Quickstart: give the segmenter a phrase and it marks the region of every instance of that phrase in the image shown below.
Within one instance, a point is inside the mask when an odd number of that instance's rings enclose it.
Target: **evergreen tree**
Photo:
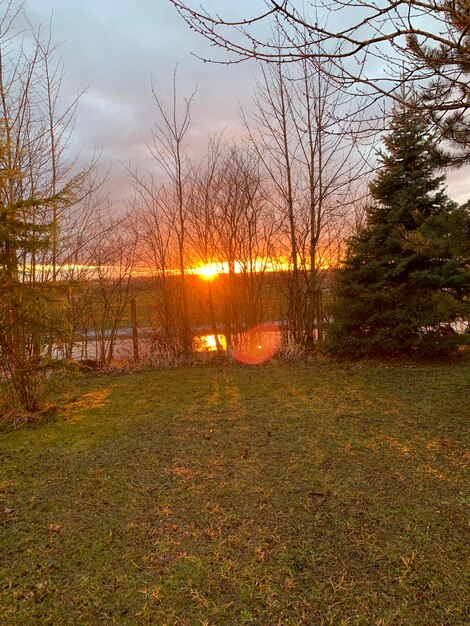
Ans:
[[[81,176],[74,178],[55,195],[21,196],[23,172],[8,167],[8,158],[11,148],[3,135],[0,123],[0,370],[6,377],[13,401],[29,413],[39,410],[38,397],[39,390],[38,379],[41,349],[46,335],[59,322],[55,319],[57,312],[57,283],[42,280],[36,274],[35,266],[30,262],[34,256],[51,250],[53,244],[54,224],[51,218],[53,208],[70,205]],[[9,201],[13,194],[14,202]],[[12,188],[16,193],[10,194]]]
[[[27,276],[20,270],[26,266],[20,260],[30,259],[31,255],[49,247],[51,241],[52,225],[46,221],[38,221],[38,212],[54,202],[54,198],[47,199],[31,198],[23,199],[19,198],[13,203],[8,203],[8,188],[19,184],[21,180],[21,173],[10,169],[6,166],[8,146],[0,136],[0,350],[1,368],[6,376],[14,398],[24,410],[33,412],[38,410],[36,375],[39,355],[35,353],[45,326],[46,318],[47,285],[42,285],[32,276]]]
[[[446,36],[437,47],[424,43],[420,43],[418,33],[410,34],[407,39],[409,50],[418,62],[423,64],[431,73],[432,77],[428,85],[421,90],[419,103],[416,108],[429,115],[433,123],[439,129],[441,138],[447,140],[449,149],[444,155],[446,164],[461,165],[470,161],[470,4],[469,0],[441,0],[439,10],[445,16]]]
[[[329,335],[329,347],[333,353],[354,356],[414,354],[421,355],[452,352],[464,339],[453,331],[451,323],[464,314],[466,300],[470,294],[470,256],[461,234],[469,225],[468,210],[458,206],[448,198],[443,187],[444,177],[438,175],[439,159],[435,140],[425,122],[411,108],[394,111],[390,134],[384,140],[386,151],[379,154],[382,168],[370,186],[371,196],[376,202],[368,208],[366,227],[349,242],[349,251],[343,268],[338,277],[338,298]]]

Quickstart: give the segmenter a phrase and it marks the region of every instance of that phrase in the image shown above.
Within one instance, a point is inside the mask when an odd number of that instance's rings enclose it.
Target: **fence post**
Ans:
[[[132,298],[130,303],[131,305],[131,318],[132,330],[133,346],[134,362],[138,364],[139,358],[138,331],[137,322],[136,302],[135,298]]]
[[[318,338],[317,336],[318,343],[323,343],[323,310],[322,293],[321,289],[317,289],[317,332]]]

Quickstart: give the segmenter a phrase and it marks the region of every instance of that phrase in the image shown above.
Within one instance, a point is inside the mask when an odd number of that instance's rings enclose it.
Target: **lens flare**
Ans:
[[[234,359],[241,363],[249,365],[257,365],[262,364],[272,359],[279,347],[281,342],[281,333],[278,324],[273,323],[259,324],[244,333],[236,347],[232,350],[232,355]]]

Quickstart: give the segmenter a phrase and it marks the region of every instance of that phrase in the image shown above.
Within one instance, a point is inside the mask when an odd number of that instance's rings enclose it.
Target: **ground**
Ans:
[[[0,435],[0,613],[2,626],[129,624],[173,625],[422,624],[468,624],[467,516],[469,503],[467,429],[470,410],[470,363],[436,364],[345,364],[314,360],[252,367],[216,365],[123,374],[59,376],[50,381],[66,404],[51,421]]]

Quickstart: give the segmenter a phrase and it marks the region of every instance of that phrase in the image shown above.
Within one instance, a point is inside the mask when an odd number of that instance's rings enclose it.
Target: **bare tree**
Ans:
[[[56,335],[50,332],[48,348],[51,354],[55,345],[58,357],[71,359],[75,353],[76,344],[82,339],[81,357],[87,359],[87,334],[91,327],[90,303],[92,299],[92,284],[94,277],[94,249],[96,245],[106,233],[97,226],[101,224],[105,230],[106,217],[109,213],[109,196],[102,186],[103,179],[97,179],[94,171],[89,177],[84,189],[84,194],[67,213],[61,215],[54,234],[56,238],[55,254],[49,250],[49,258],[44,260],[44,266],[48,268],[47,275],[52,281],[57,282],[55,289],[61,293],[61,306],[62,322]]]
[[[234,55],[223,63],[237,62],[254,57],[264,62],[289,63],[303,58],[304,52],[298,48],[298,36],[307,36],[307,43],[315,57],[330,59],[337,68],[336,75],[345,86],[380,97],[384,96],[399,102],[403,101],[402,85],[414,83],[420,88],[424,87],[423,97],[415,102],[415,106],[431,116],[445,138],[451,141],[453,149],[453,164],[468,161],[470,151],[469,130],[470,91],[468,87],[469,39],[470,14],[467,0],[377,0],[371,3],[364,0],[321,0],[307,3],[294,0],[264,0],[256,5],[250,14],[237,19],[204,10],[191,8],[190,3],[179,0],[169,0],[192,29],[204,36],[214,45]],[[281,49],[271,41],[258,33],[267,31],[259,25],[275,20],[286,37]],[[333,49],[328,46],[334,41]]]
[[[299,265],[298,234],[298,205],[301,193],[296,172],[297,157],[300,147],[296,137],[291,84],[281,63],[266,67],[261,67],[262,79],[257,81],[253,113],[248,117],[243,114],[244,124],[248,131],[251,142],[265,170],[268,174],[272,184],[271,203],[277,213],[284,215],[288,233],[289,247],[290,270],[287,274],[288,278],[288,296],[287,317],[289,321],[289,330],[295,342],[300,343],[302,338],[301,301],[301,278]]]
[[[22,6],[10,1],[5,3],[0,23],[0,278],[2,292],[0,307],[0,346],[2,361],[16,398],[24,409],[32,412],[38,408],[36,380],[41,356],[41,349],[52,326],[56,329],[58,316],[54,315],[54,308],[60,305],[59,293],[47,281],[49,259],[55,257],[59,216],[65,216],[83,194],[87,171],[73,175],[73,168],[62,159],[67,145],[66,137],[72,118],[66,113],[60,115],[55,105],[60,84],[51,68],[56,67],[54,59],[55,48],[49,43],[41,45],[39,33],[33,32],[34,45],[28,53],[15,36],[15,21]],[[74,105],[66,111],[73,112]]]
[[[117,220],[110,217],[108,223],[98,225],[99,239],[95,239],[91,246],[90,263],[92,267],[90,313],[97,349],[97,360],[104,366],[108,366],[112,363],[119,330],[125,314],[128,310],[133,293],[132,288],[133,273],[136,266],[136,246],[137,240],[134,231],[129,227],[128,218]]]
[[[187,261],[185,257],[187,245],[187,219],[190,202],[189,193],[190,189],[191,165],[188,154],[187,137],[191,122],[191,107],[196,91],[188,98],[183,100],[182,113],[180,113],[177,89],[177,73],[175,68],[173,79],[173,90],[170,107],[166,108],[161,99],[152,87],[154,99],[160,118],[160,122],[156,123],[152,133],[152,142],[147,145],[154,159],[170,182],[176,214],[174,225],[177,240],[178,258],[178,265],[181,289],[182,307],[182,334],[183,352],[188,355],[192,348],[192,341],[189,316],[189,306],[186,279],[186,271]]]
[[[152,328],[157,351],[175,356],[183,351],[183,323],[180,285],[176,274],[179,263],[179,251],[175,225],[177,218],[177,210],[173,201],[174,196],[166,187],[157,181],[153,175],[143,178],[128,170],[133,177],[135,194],[132,203],[135,230],[138,243],[136,260],[139,266],[151,279],[152,285],[148,316]],[[187,227],[185,222],[185,233]]]
[[[338,222],[344,222],[352,204],[352,191],[365,186],[362,180],[367,171],[366,155],[371,147],[362,140],[362,112],[357,110],[358,101],[345,93],[333,78],[335,68],[329,59],[320,60],[305,43],[305,38],[299,41],[298,48],[303,50],[303,57],[287,66],[280,62],[262,67],[262,80],[257,82],[254,113],[245,122],[258,155],[272,182],[271,202],[284,217],[286,240],[290,246],[289,254],[291,272],[287,273],[288,281],[287,317],[289,333],[292,339],[311,348],[315,339],[314,325],[317,324],[317,338],[321,341],[321,290],[325,267],[338,263],[339,258],[331,259],[332,245],[339,249],[339,241],[333,241],[332,234],[339,235]],[[278,49],[282,49],[282,32],[275,32]],[[328,251],[330,256],[328,265],[324,262]]]
[[[306,346],[312,348],[314,343],[314,325],[317,320],[317,340],[322,341],[321,288],[324,250],[328,247],[325,233],[327,226],[344,219],[350,206],[352,190],[363,182],[363,176],[367,171],[367,161],[360,157],[353,127],[359,123],[355,111],[355,105],[329,76],[333,74],[333,68],[324,67],[330,63],[326,60],[322,61],[310,52],[299,63],[299,72],[296,86],[297,90],[295,123],[301,152],[300,163],[306,177],[306,201],[308,232],[307,253],[309,268],[305,271],[306,287],[306,302],[305,335]]]
[[[215,224],[217,236],[218,257],[224,261],[227,273],[222,288],[224,331],[228,348],[236,342],[239,334],[262,319],[263,315],[263,286],[266,270],[272,254],[274,234],[277,224],[269,210],[260,170],[260,164],[255,154],[234,145],[229,145],[220,166]]]
[[[220,170],[220,164],[223,159],[223,139],[221,135],[213,137],[209,142],[206,154],[197,168],[193,171],[193,182],[192,199],[190,215],[190,236],[191,244],[194,250],[194,264],[214,269],[217,274],[217,268],[223,267],[223,260],[219,255],[219,235],[217,229],[217,204],[221,191],[222,178]],[[217,350],[221,352],[222,346],[219,339],[218,323],[214,300],[214,288],[213,281],[209,279],[206,285],[206,289],[201,289],[199,294],[206,295],[207,299],[199,298],[209,321],[210,329],[214,337]]]

